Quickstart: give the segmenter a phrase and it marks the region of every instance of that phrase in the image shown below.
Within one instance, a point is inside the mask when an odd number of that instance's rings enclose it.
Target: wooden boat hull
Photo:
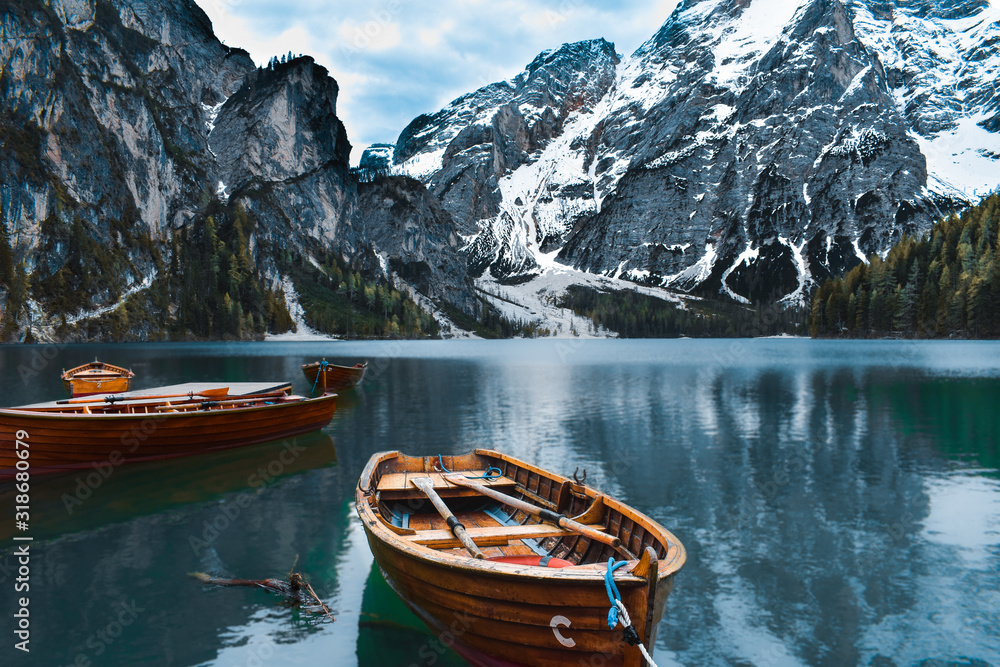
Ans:
[[[449,633],[454,636],[453,648],[472,664],[485,667],[555,667],[570,664],[601,664],[609,666],[638,666],[642,664],[638,650],[624,644],[620,627],[612,631],[607,625],[609,603],[601,570],[587,581],[577,579],[541,585],[530,577],[517,581],[508,576],[496,577],[458,573],[443,565],[420,567],[406,554],[394,551],[369,533],[369,545],[385,579],[407,605],[440,636]],[[624,604],[628,610],[643,608],[648,593],[642,585],[624,587],[618,582]],[[672,575],[660,584],[656,596],[665,600],[672,586]],[[644,639],[655,642],[655,627],[662,616],[662,605],[652,623],[654,630]],[[646,621],[643,615],[630,612],[636,625]],[[566,647],[559,640],[559,636],[575,645]]]
[[[92,395],[108,393],[119,393],[128,391],[131,385],[131,378],[114,377],[105,379],[95,378],[75,378],[68,380],[63,380],[64,387],[68,395],[72,397],[82,397]]]
[[[64,388],[68,395],[72,397],[79,397],[100,394],[128,392],[135,374],[128,369],[95,360],[96,361],[63,372],[61,376]]]
[[[0,478],[13,475],[16,462],[15,437],[19,432],[28,435],[23,441],[29,445],[31,473],[36,474],[176,457],[276,440],[320,429],[332,421],[337,395],[331,394],[319,398],[234,409],[190,412],[133,414],[67,414],[25,411],[20,409],[0,409]]]
[[[559,569],[476,560],[416,544],[387,525],[374,510],[373,496],[365,492],[376,485],[377,469],[400,455],[393,452],[374,456],[362,476],[355,500],[374,556],[386,580],[408,606],[471,664],[486,667],[551,667],[582,664],[627,667],[639,667],[645,663],[638,648],[624,643],[622,628],[610,629],[606,623],[610,604],[604,582],[607,556],[614,549],[578,536],[546,544],[555,557],[587,556],[587,563]],[[602,496],[607,512],[608,533],[617,533],[627,548],[644,557],[633,559],[614,575],[624,604],[644,645],[651,648],[676,573],[684,563],[686,553],[678,540],[655,522],[614,500]],[[494,464],[516,479],[519,487],[556,506],[567,488],[574,492],[566,514],[581,512],[601,494],[594,490],[495,452],[477,450],[472,456],[444,458],[449,469],[463,469],[462,459],[477,458],[474,469]]]
[[[315,363],[303,365],[302,369],[305,376],[313,393],[322,393],[347,389],[359,385],[363,380],[367,367],[367,362],[352,367],[329,364],[324,365],[321,361]]]

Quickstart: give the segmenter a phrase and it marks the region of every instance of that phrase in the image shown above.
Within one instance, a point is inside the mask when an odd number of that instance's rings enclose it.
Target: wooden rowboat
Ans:
[[[135,375],[131,370],[96,360],[61,373],[61,378],[65,389],[69,396],[74,397],[97,394],[127,392]]]
[[[313,399],[290,395],[291,384],[245,383],[215,384],[193,383],[125,393],[0,409],[0,478],[12,476],[25,450],[32,474],[84,468],[110,469],[123,463],[175,457],[276,440],[320,429],[331,421],[335,409],[336,393]]]
[[[361,475],[355,501],[375,559],[386,580],[408,606],[440,636],[454,639],[453,648],[474,666],[491,667],[594,665],[637,667],[646,664],[641,650],[651,651],[674,576],[686,561],[685,549],[676,537],[645,515],[589,487],[495,451],[479,450],[460,456],[410,457],[394,451],[374,454]],[[608,625],[610,603],[605,580],[609,559],[614,559],[613,579],[641,646],[626,643],[627,631]],[[549,512],[545,519],[561,525],[538,522],[539,507]],[[574,516],[583,526],[565,520],[565,515]],[[448,505],[440,511],[433,504],[439,500]],[[442,468],[461,474],[445,474]]]
[[[303,365],[302,370],[314,393],[324,393],[328,391],[344,390],[358,385],[362,381],[367,369],[367,362],[360,363],[353,366],[343,366],[331,364],[325,360]]]

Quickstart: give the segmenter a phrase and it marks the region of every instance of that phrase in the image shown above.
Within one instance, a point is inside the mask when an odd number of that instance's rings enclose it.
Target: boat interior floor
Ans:
[[[549,552],[541,546],[537,538],[524,537],[518,538],[516,529],[522,527],[521,523],[506,513],[499,503],[476,499],[476,507],[468,507],[468,500],[450,502],[449,506],[480,548],[485,558],[490,559],[517,556],[547,556]],[[393,524],[415,531],[413,541],[461,555],[467,555],[462,545],[453,546],[457,542],[443,518],[426,502],[427,507],[412,507],[417,503],[398,503],[393,509]]]
[[[599,549],[591,549],[591,540],[566,529],[546,523],[520,510],[514,510],[497,501],[457,487],[450,487],[442,479],[435,479],[435,486],[446,499],[447,505],[488,560],[541,558],[543,567],[597,564],[603,562],[595,558]],[[449,528],[446,521],[416,488],[404,489],[402,480],[386,476],[378,486],[382,496],[379,511],[382,520],[391,525],[404,539],[446,553],[467,558],[467,552]],[[520,496],[513,480],[501,477],[487,481],[489,485],[513,496]],[[592,525],[594,529],[602,530],[604,525]]]

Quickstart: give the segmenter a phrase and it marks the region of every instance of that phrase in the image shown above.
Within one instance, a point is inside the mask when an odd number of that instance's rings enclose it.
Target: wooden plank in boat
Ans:
[[[236,397],[283,391],[287,392],[291,387],[291,383],[259,382],[191,382],[186,383],[115,393],[113,395],[122,399],[116,402],[146,401],[155,400],[146,397],[170,394],[187,394],[192,392],[197,396],[199,391],[224,389],[228,388],[228,397]],[[61,404],[53,401],[22,406],[16,406],[20,409],[41,408],[65,408],[67,404]],[[100,395],[88,397],[99,401]]]
[[[442,497],[467,497],[479,495],[476,491],[450,483],[444,478],[440,472],[414,472],[385,473],[381,478],[378,485],[378,490],[384,500],[419,497],[423,497],[423,493],[412,484],[411,479],[423,477],[429,477],[435,490]],[[487,487],[500,489],[516,487],[513,479],[502,477],[479,479],[475,480]],[[485,470],[462,472],[474,478],[485,474]]]
[[[127,398],[141,398],[145,396],[167,394],[184,394],[192,392],[197,395],[199,391],[217,389],[228,388],[228,396],[235,397],[264,393],[283,391],[291,387],[291,383],[283,382],[192,382],[131,391],[121,394]]]
[[[547,537],[573,535],[574,533],[560,527],[546,524],[533,524],[522,526],[489,526],[485,527],[471,526],[466,527],[466,531],[473,540],[477,546],[502,546],[511,540],[518,540],[527,538],[536,539]],[[409,541],[436,549],[447,549],[462,546],[449,529],[443,529],[418,531],[416,535],[403,537]],[[602,530],[603,526],[593,525],[594,530]]]

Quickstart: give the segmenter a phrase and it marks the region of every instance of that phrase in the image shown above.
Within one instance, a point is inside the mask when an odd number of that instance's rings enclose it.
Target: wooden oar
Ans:
[[[452,532],[474,558],[480,559],[485,557],[465,531],[465,527],[457,519],[433,488],[433,483],[429,477],[419,477],[411,480],[427,497],[445,520]]]
[[[223,405],[227,405],[236,406],[240,404],[250,403],[274,399],[286,396],[285,392],[277,391],[274,392],[243,396],[224,400],[199,401],[197,400],[169,405],[157,406],[156,410],[168,410],[175,409],[196,410]]]
[[[621,547],[621,539],[589,527],[570,518],[547,509],[532,504],[487,487],[456,473],[441,475],[450,482],[473,489],[481,494],[495,499],[511,507],[519,509],[544,521],[616,548]]]
[[[228,396],[229,387],[223,387],[221,388],[207,389],[197,392],[190,392],[182,394],[138,395],[128,397],[120,395],[103,396],[95,398],[71,399],[67,399],[56,401],[56,404],[75,404],[105,402],[111,403],[129,400],[153,400],[185,397],[192,399],[196,396],[207,398],[218,398]]]
[[[288,396],[282,391],[275,391],[264,393],[238,396],[222,400],[217,400],[197,402],[194,403],[199,405],[208,403],[213,404],[222,404],[248,402],[263,401]]]

